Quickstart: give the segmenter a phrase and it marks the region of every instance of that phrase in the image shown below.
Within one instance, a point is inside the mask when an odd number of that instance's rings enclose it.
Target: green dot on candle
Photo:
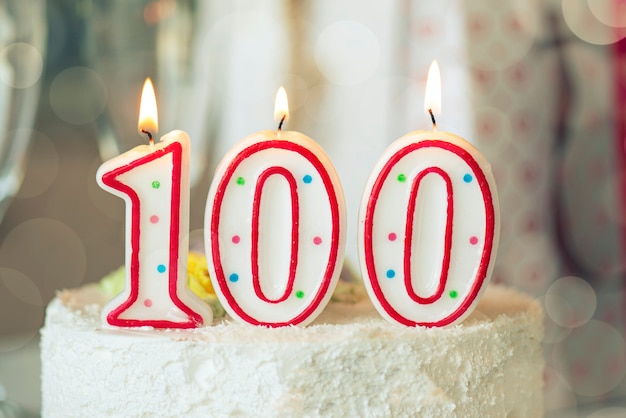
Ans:
[[[454,299],[458,297],[458,292],[456,290],[452,290],[449,292],[449,296]]]
[[[244,185],[245,183],[245,179],[242,177],[238,177],[236,181],[237,184],[240,185]]]
[[[159,181],[156,180],[151,183],[151,184],[154,189],[158,189],[160,186],[161,185]]]
[[[405,182],[406,180],[406,175],[404,174],[399,174],[397,178],[398,181],[401,182]]]
[[[304,296],[304,292],[301,290],[299,290],[295,292],[295,296],[300,299],[302,299]]]

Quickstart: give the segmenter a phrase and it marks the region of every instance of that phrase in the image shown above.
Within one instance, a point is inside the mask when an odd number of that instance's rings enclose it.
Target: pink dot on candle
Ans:
[[[144,305],[147,307],[151,307],[152,306],[152,302],[151,299],[145,299],[144,301]]]
[[[159,217],[156,215],[151,215],[149,219],[152,224],[155,224],[159,222]]]
[[[316,245],[320,245],[322,242],[322,238],[318,236],[316,236],[315,238],[314,236],[313,243]]]
[[[389,233],[388,237],[389,241],[395,241],[397,238],[397,234],[393,232]]]
[[[234,235],[232,238],[232,242],[235,244],[238,244],[240,241],[240,237],[238,235]]]
[[[478,238],[475,236],[471,236],[469,240],[470,244],[472,245],[476,245],[478,242]]]

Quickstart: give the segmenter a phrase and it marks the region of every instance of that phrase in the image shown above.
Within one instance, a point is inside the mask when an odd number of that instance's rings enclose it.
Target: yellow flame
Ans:
[[[275,121],[281,121],[284,117],[286,122],[289,117],[288,101],[286,91],[282,85],[278,90],[276,94],[274,114]]]
[[[155,135],[158,131],[158,116],[156,99],[154,89],[150,78],[147,78],[144,84],[142,92],[139,115],[138,128],[140,132],[145,131],[150,132],[150,134]]]
[[[429,68],[426,85],[424,105],[424,110],[428,115],[430,109],[436,115],[441,115],[441,81],[440,70],[437,62],[435,59],[431,64]]]

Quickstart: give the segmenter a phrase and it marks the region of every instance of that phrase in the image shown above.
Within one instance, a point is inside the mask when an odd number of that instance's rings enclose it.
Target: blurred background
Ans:
[[[471,140],[493,164],[502,210],[502,233],[493,281],[508,284],[542,299],[546,312],[546,415],[554,417],[626,417],[626,280],[626,2],[619,0],[451,0],[439,1],[327,0],[219,1],[165,0],[0,0],[0,303],[0,416],[18,404],[35,417],[39,408],[38,330],[43,324],[45,307],[57,290],[97,281],[124,262],[124,202],[98,188],[94,175],[101,162],[146,141],[136,131],[140,91],[145,76],[154,78],[159,106],[161,135],[177,128],[189,132],[193,146],[191,220],[192,238],[201,236],[206,198],[214,167],[233,143],[256,131],[275,128],[273,106],[276,89],[285,84],[292,112],[287,128],[303,132],[322,144],[337,167],[346,193],[349,223],[346,268],[357,275],[356,222],[362,189],[372,167],[388,144],[409,131],[430,128],[422,106],[428,64],[436,58],[442,70],[443,107],[438,126]]]

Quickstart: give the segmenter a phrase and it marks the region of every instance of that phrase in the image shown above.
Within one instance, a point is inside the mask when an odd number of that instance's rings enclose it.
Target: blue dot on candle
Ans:
[[[160,273],[164,273],[166,270],[166,266],[162,264],[159,264],[157,267],[157,271]]]
[[[239,278],[238,274],[234,273],[233,273],[229,276],[229,280],[234,283],[238,281],[239,279]]]
[[[390,278],[394,278],[396,274],[394,270],[392,269],[390,269],[386,271],[386,277],[392,279]]]
[[[307,174],[303,178],[303,182],[307,184],[311,183],[312,181],[312,176],[311,176]]]
[[[463,177],[463,181],[467,183],[470,183],[471,182],[473,178],[471,174],[465,174]]]

